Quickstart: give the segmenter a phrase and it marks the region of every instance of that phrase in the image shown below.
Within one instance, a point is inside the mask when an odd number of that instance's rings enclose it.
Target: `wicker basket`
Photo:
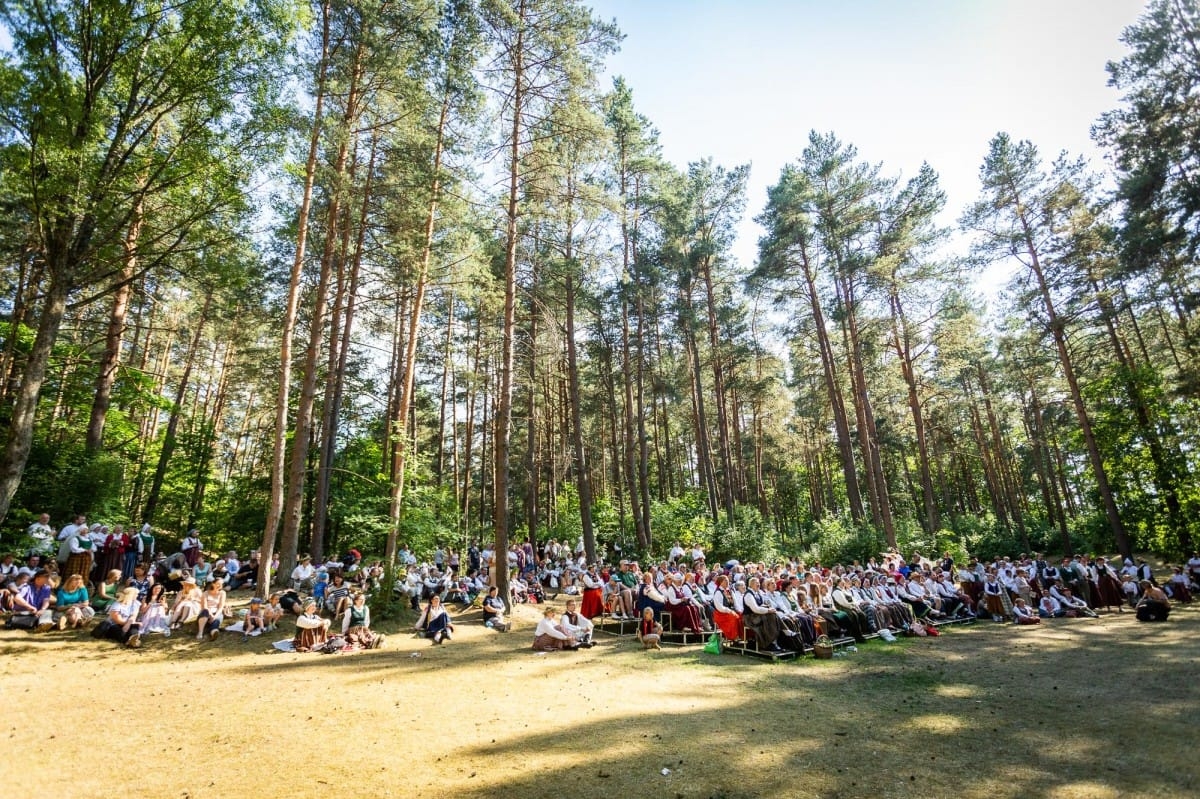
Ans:
[[[833,656],[834,648],[831,639],[825,635],[820,635],[814,643],[813,648],[814,657],[818,659],[831,659]]]

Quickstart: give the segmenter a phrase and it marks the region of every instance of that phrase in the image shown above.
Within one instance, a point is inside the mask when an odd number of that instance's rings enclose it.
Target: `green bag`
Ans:
[[[712,654],[721,654],[721,636],[717,633],[713,633],[704,646],[704,652]]]

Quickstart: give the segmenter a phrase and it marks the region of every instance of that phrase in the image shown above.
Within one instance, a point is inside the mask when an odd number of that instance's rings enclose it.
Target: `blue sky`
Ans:
[[[608,59],[609,75],[623,74],[633,89],[635,106],[659,128],[665,156],[679,166],[709,155],[726,166],[752,162],[748,208],[735,253],[746,267],[754,260],[759,229],[749,220],[761,210],[767,186],[775,182],[783,165],[798,158],[812,129],[835,132],[843,141],[856,145],[862,158],[883,164],[884,173],[912,176],[925,160],[939,172],[950,203],[947,224],[977,195],[978,169],[991,136],[1002,130],[1034,142],[1049,160],[1061,150],[1100,159],[1089,137],[1089,126],[1119,98],[1107,84],[1106,62],[1125,53],[1118,36],[1144,8],[1141,0],[926,0],[922,2],[770,0],[591,0],[594,13],[605,20],[615,19],[625,36],[621,51]],[[998,283],[1004,276],[996,272],[987,282]]]

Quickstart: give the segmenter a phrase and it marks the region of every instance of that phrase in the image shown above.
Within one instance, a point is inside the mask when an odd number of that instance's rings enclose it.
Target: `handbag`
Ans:
[[[13,615],[8,621],[6,626],[10,629],[17,629],[32,630],[36,628],[38,619],[37,615],[31,614]]]
[[[721,654],[721,636],[717,633],[713,633],[704,646],[703,651],[710,654]]]

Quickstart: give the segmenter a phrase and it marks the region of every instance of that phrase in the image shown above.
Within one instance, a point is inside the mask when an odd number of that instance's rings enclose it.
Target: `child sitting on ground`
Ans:
[[[249,609],[243,623],[243,631],[242,640],[245,641],[251,633],[257,630],[261,632],[266,632],[265,612],[262,598],[254,597],[251,601]]]

